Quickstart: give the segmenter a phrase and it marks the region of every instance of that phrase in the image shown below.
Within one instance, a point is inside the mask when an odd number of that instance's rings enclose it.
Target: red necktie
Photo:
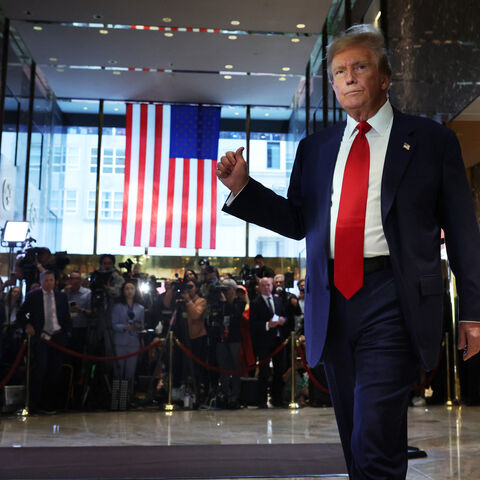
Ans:
[[[347,159],[344,174],[335,234],[334,263],[334,284],[346,299],[350,299],[363,285],[363,261],[365,216],[368,190],[370,155],[368,140],[365,135],[372,127],[366,122],[360,122],[356,127],[359,131],[354,140]]]

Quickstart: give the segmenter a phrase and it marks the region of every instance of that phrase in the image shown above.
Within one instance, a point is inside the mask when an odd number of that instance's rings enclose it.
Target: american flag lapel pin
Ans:
[[[410,144],[409,144],[405,142],[403,144],[403,148],[408,151],[410,150]]]

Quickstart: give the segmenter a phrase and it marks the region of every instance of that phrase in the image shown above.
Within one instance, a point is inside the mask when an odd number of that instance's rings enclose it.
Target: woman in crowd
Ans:
[[[139,303],[138,298],[137,289],[134,282],[128,280],[122,285],[120,302],[114,305],[112,313],[113,342],[115,350],[117,356],[128,354],[136,351],[140,349],[140,339],[138,335],[139,331],[143,330],[144,322],[144,307]],[[129,394],[133,394],[135,372],[137,363],[137,356],[133,356],[128,358],[116,361],[114,367],[114,377],[118,380],[128,380],[129,386]]]
[[[6,293],[4,304],[5,302],[5,317],[6,319],[5,326],[10,330],[12,326],[14,328],[17,313],[22,303],[22,293],[20,287],[15,286]]]

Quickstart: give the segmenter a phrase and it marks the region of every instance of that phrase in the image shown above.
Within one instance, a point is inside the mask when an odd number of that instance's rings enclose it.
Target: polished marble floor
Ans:
[[[0,447],[67,446],[225,444],[302,443],[326,443],[339,442],[338,433],[331,408],[317,409],[307,407],[292,412],[287,409],[276,409],[260,410],[253,408],[231,411],[226,410],[176,411],[170,414],[157,409],[122,412],[66,413],[47,416],[18,417],[4,414],[0,417]],[[434,406],[430,407],[411,407],[409,413],[409,444],[426,450],[429,457],[409,461],[408,480],[432,479],[437,480],[453,479],[472,480],[480,478],[480,407],[454,407]]]

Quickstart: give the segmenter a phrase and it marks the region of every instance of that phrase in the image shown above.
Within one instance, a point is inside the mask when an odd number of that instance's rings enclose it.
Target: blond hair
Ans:
[[[392,71],[386,50],[384,46],[384,36],[380,30],[370,24],[359,24],[351,27],[332,40],[332,41],[327,47],[327,68],[329,79],[332,80],[333,74],[331,68],[333,58],[341,51],[352,46],[361,46],[372,50],[377,58],[377,65],[380,72],[391,78]]]

